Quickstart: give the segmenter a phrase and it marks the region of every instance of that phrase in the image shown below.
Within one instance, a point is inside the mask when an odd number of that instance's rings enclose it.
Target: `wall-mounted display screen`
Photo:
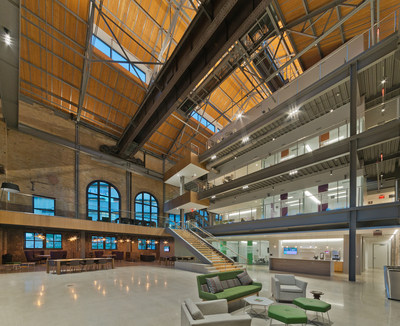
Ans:
[[[284,254],[291,255],[297,255],[297,248],[293,247],[285,247],[284,250]]]
[[[164,252],[170,252],[170,246],[164,246]]]

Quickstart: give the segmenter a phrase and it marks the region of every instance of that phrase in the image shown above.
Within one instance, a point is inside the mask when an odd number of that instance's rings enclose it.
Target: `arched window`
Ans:
[[[88,185],[87,190],[87,199],[88,219],[95,221],[112,222],[119,222],[120,212],[120,194],[117,188],[111,184],[107,182],[103,181],[94,181]]]
[[[142,192],[137,195],[135,199],[135,219],[137,223],[142,225],[149,226],[158,226],[158,214],[159,212],[158,203],[155,197],[148,193]]]

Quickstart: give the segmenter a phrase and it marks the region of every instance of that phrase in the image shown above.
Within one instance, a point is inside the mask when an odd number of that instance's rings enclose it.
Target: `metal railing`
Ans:
[[[234,250],[230,247],[225,244],[219,239],[217,238],[212,234],[199,226],[193,221],[186,221],[186,227],[187,229],[192,231],[196,229],[205,235],[212,241],[219,243],[220,247],[224,247],[228,250],[235,254],[238,257],[242,258],[246,265],[247,263],[248,265],[248,259]],[[235,263],[233,260],[221,252],[223,255],[231,261]],[[206,242],[209,243],[209,241],[199,236],[202,239]],[[211,244],[209,245],[214,248]]]

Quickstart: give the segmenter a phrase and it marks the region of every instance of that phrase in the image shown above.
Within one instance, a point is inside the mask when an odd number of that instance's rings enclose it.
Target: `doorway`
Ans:
[[[374,244],[373,247],[373,268],[376,269],[383,269],[383,265],[388,265],[388,245],[387,243],[385,244]]]

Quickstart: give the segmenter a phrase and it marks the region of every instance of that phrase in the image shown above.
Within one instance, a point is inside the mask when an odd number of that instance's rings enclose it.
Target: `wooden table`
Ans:
[[[55,262],[56,264],[56,272],[59,276],[61,273],[61,267],[62,263],[70,262],[75,261],[80,261],[84,262],[89,261],[93,261],[97,262],[101,260],[111,260],[112,265],[112,269],[116,268],[115,267],[114,262],[114,258],[74,258],[72,259],[47,259],[46,264],[46,272],[49,273],[50,271],[50,263]]]

